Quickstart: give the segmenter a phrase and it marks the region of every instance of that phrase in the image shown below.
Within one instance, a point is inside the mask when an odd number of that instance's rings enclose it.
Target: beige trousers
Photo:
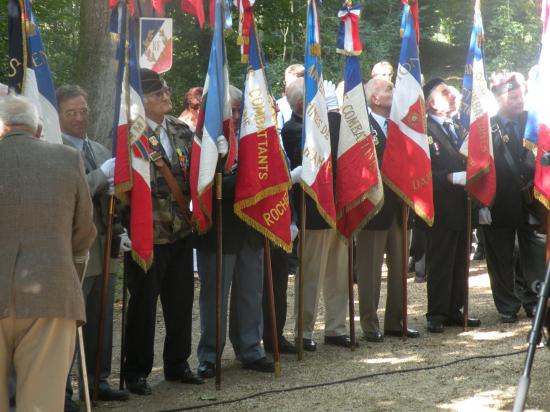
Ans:
[[[8,376],[14,366],[17,380],[16,393],[17,411],[32,412],[56,412],[63,411],[65,399],[65,386],[74,351],[76,332],[76,324],[74,320],[40,318],[34,319],[16,319],[13,314],[7,318],[0,319],[0,411],[9,411],[8,386]]]
[[[361,230],[356,237],[357,276],[359,297],[360,319],[363,332],[373,332],[380,328],[377,313],[380,297],[382,267],[385,253],[388,270],[387,279],[387,288],[386,309],[384,319],[384,330],[401,331],[403,289],[402,284],[402,264],[403,260],[402,231],[395,218],[388,230]]]
[[[324,330],[325,336],[339,336],[347,334],[346,318],[348,305],[348,283],[347,270],[348,260],[347,247],[334,229],[324,229],[322,230],[306,230],[303,261],[304,269],[304,338],[311,339],[313,335],[317,314],[318,305],[321,287],[323,291],[323,297],[325,305],[325,326]],[[296,338],[298,335],[298,276],[295,282],[295,315],[296,321],[295,330]],[[297,276],[303,275],[299,272]]]

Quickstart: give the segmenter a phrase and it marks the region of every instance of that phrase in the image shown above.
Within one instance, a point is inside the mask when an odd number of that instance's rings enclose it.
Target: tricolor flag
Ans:
[[[150,69],[158,73],[163,73],[169,71],[172,66],[172,46],[173,42],[172,35],[172,19],[168,18],[147,18],[139,18],[140,26],[139,34],[140,42],[139,53],[140,57],[139,60],[140,68],[145,68]]]
[[[414,211],[420,217],[430,226],[433,224],[434,214],[431,166],[429,147],[426,132],[426,110],[420,77],[420,62],[418,54],[418,48],[412,15],[409,11],[406,15],[405,31],[402,41],[400,58],[388,128],[388,136],[382,164],[382,172],[385,181]]]
[[[336,214],[333,190],[333,183],[332,162],[329,127],[327,109],[324,93],[321,59],[320,34],[317,10],[317,0],[308,0],[307,25],[307,34],[305,58],[305,82],[304,121],[302,137],[302,161],[301,186],[315,202],[319,212],[331,227],[335,227]]]
[[[234,0],[234,5],[239,9],[239,18],[238,31],[237,44],[241,46],[241,63],[247,63],[248,61],[251,41],[250,40],[250,35],[253,24],[253,7],[255,0]]]
[[[222,21],[225,29],[232,29],[232,17],[230,9],[231,5],[231,0],[221,0],[223,3],[223,9],[224,9]],[[213,30],[217,19],[216,15],[217,11],[217,5],[220,0],[210,0],[209,5],[209,15],[210,25]]]
[[[404,34],[406,26],[407,16],[410,12],[412,14],[412,18],[414,23],[414,28],[416,36],[417,45],[419,44],[420,36],[419,28],[418,9],[418,0],[401,0],[404,6],[401,23],[401,27],[400,34],[402,38]]]
[[[463,82],[463,97],[460,109],[460,120],[464,128],[469,131],[467,142],[461,150],[467,157],[467,178],[466,189],[471,197],[485,206],[491,206],[496,192],[496,173],[493,154],[493,148],[490,125],[489,110],[491,96],[486,84],[483,53],[484,33],[479,1],[475,5],[475,11],[473,27],[471,35],[469,51],[467,57]]]
[[[203,99],[192,149],[190,176],[193,216],[200,233],[204,233],[212,223],[212,186],[218,160],[216,141],[219,136],[225,136],[229,144],[229,151],[225,160],[225,170],[230,170],[236,160],[236,144],[231,115],[231,104],[229,92],[229,78],[223,31],[223,15],[222,0],[216,0],[216,22],[212,43],[208,70],[204,86]]]
[[[550,96],[550,30],[548,30],[548,22],[550,11],[550,0],[543,0],[541,6],[541,19],[543,22],[542,47],[537,69],[537,73],[534,90],[530,91],[533,95],[533,109],[529,112],[528,123],[526,127],[526,141],[538,146],[535,172],[534,187],[534,196],[548,209],[550,209],[550,167],[541,165],[540,160],[541,156],[550,151],[550,106],[548,103],[548,96]]]
[[[205,18],[204,11],[203,0],[181,0],[181,4],[180,4],[182,11],[192,15],[196,16],[199,24],[199,27],[202,28],[204,23]]]
[[[362,51],[358,33],[358,24],[360,13],[360,7],[356,6],[352,8],[344,7],[338,14],[341,21],[337,39],[338,53],[347,54],[345,66],[344,83],[344,90],[338,150],[336,181],[336,199],[337,228],[346,238],[350,238],[358,230],[383,206],[383,187],[378,166],[377,157],[369,123],[366,99],[362,81],[360,63],[358,55]]]
[[[9,0],[8,5],[9,61],[8,75],[9,86],[19,93],[27,97],[33,101],[38,109],[40,117],[43,123],[43,132],[45,140],[56,143],[62,143],[55,90],[46,55],[40,34],[37,21],[32,11],[30,0]]]
[[[239,166],[237,170],[234,211],[242,220],[288,252],[292,251],[292,244],[290,232],[291,212],[288,192],[291,186],[286,161],[277,131],[277,120],[274,100],[270,94],[264,56],[253,22],[250,34],[250,57],[247,69],[243,99],[243,114],[241,118],[239,146]]]
[[[116,98],[113,134],[113,155],[116,159],[115,164],[115,175],[114,179],[116,195],[130,205],[130,233],[132,241],[132,257],[146,272],[151,265],[153,258],[153,233],[152,204],[150,182],[149,143],[144,134],[146,127],[145,114],[139,76],[139,69],[134,41],[132,20],[129,16],[127,3],[123,1],[113,10],[111,18],[111,31],[117,33],[118,42],[116,59],[118,64],[116,83]]]

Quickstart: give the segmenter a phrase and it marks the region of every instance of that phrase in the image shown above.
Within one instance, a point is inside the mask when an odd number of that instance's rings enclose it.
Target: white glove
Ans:
[[[486,207],[479,209],[479,224],[482,225],[489,225],[492,223],[492,219],[490,210]]]
[[[228,153],[229,147],[228,143],[226,139],[223,135],[220,135],[216,140],[216,145],[218,153],[222,156],[224,156]]]
[[[300,165],[293,169],[290,173],[292,184],[295,184],[299,182],[300,180],[302,170],[302,166]]]
[[[334,83],[330,81],[324,79],[323,84],[325,94],[325,98],[328,111],[335,110],[339,109],[339,105],[338,100],[336,94],[336,87]]]
[[[99,167],[108,180],[110,179],[114,179],[115,163],[115,158],[111,158],[107,160]]]
[[[127,252],[131,251],[132,247],[132,243],[130,237],[129,239],[128,233],[126,229],[124,229],[124,230],[119,236],[121,241],[120,244],[120,250],[123,252]]]
[[[464,171],[462,172],[458,172],[452,173],[452,183],[455,185],[465,186],[466,182],[466,172]]]
[[[299,229],[298,228],[294,222],[292,222],[290,226],[291,240],[293,242],[295,240],[299,233]]]
[[[114,177],[109,177],[108,179],[107,177],[108,185],[108,196],[109,194],[111,196],[115,194]]]

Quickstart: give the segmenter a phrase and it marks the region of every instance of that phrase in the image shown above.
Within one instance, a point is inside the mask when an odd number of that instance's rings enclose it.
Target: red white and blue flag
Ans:
[[[253,6],[256,0],[234,0],[234,5],[239,9],[239,18],[238,31],[237,44],[240,45],[241,51],[241,62],[246,63],[248,62],[251,43],[250,38],[253,22]]]
[[[204,87],[203,101],[197,124],[197,130],[192,149],[190,177],[193,214],[199,233],[204,233],[212,223],[212,187],[218,161],[218,154],[216,141],[219,136],[225,136],[229,144],[229,150],[224,163],[225,170],[230,171],[235,162],[237,146],[231,116],[231,104],[229,92],[229,77],[223,30],[223,12],[221,0],[216,1],[216,21],[211,49],[209,65]]]
[[[550,209],[550,167],[542,166],[540,162],[541,156],[550,151],[550,106],[548,103],[548,97],[550,94],[550,30],[548,30],[548,22],[550,14],[550,0],[543,0],[541,6],[541,19],[543,23],[542,44],[541,53],[539,59],[534,89],[529,91],[533,96],[533,108],[530,110],[526,127],[525,137],[526,141],[537,147],[537,158],[535,171],[534,188],[534,196],[548,209]]]
[[[181,7],[182,11],[186,12],[186,13],[194,15],[198,19],[199,27],[202,28],[205,20],[203,0],[181,0]]]
[[[115,159],[115,195],[130,205],[130,233],[132,241],[132,257],[146,272],[153,262],[153,232],[152,205],[150,181],[149,143],[144,134],[146,123],[139,74],[139,69],[134,41],[132,20],[128,14],[127,2],[121,1],[112,13],[111,22],[111,31],[117,33],[118,41],[116,60],[118,64],[116,83],[116,98],[113,134],[113,155]]]
[[[361,9],[360,4],[355,6],[345,6],[339,11],[338,16],[340,23],[337,35],[337,52],[346,55],[359,55],[362,51],[362,45],[359,36],[359,25]]]
[[[469,135],[461,151],[467,158],[467,173],[466,188],[471,198],[485,206],[491,206],[496,192],[496,173],[494,161],[489,112],[489,107],[491,103],[491,94],[488,89],[485,77],[483,50],[484,33],[479,1],[475,5],[474,21],[467,58],[462,91],[463,96],[460,109],[460,120],[465,130],[469,130]]]
[[[243,114],[241,120],[239,147],[239,164],[236,181],[234,211],[242,220],[289,253],[293,249],[290,231],[291,211],[288,192],[291,186],[285,155],[282,149],[277,129],[277,122],[275,104],[270,92],[263,51],[253,22],[250,34],[250,51],[244,90]]]
[[[430,226],[433,224],[434,214],[430,153],[426,131],[426,108],[421,83],[421,74],[417,40],[412,14],[409,9],[405,17],[405,29],[402,41],[399,64],[388,128],[388,136],[382,164],[382,173],[385,181],[392,190],[397,193],[408,206]]]
[[[302,161],[301,186],[315,202],[319,212],[331,227],[335,227],[336,213],[333,189],[332,157],[331,155],[330,134],[327,109],[323,86],[323,80],[321,60],[320,34],[317,10],[317,0],[308,0],[306,49],[305,58],[305,86],[304,119],[302,138]]]
[[[172,66],[172,49],[173,45],[172,26],[172,19],[168,18],[140,18],[140,28],[139,33],[140,43],[139,52],[140,56],[139,61],[140,67],[149,69],[159,73],[167,72]]]
[[[359,57],[356,55],[361,52],[360,43],[358,47],[355,41],[346,40],[347,36],[358,39],[358,24],[360,13],[360,7],[356,6],[352,8],[344,7],[338,14],[341,21],[337,41],[337,47],[342,46],[338,53],[347,54],[344,75],[344,90],[338,150],[336,180],[336,204],[337,228],[344,237],[349,238],[355,234],[379,210],[383,203],[383,186],[378,166],[377,157],[369,122],[366,99],[363,87]],[[346,29],[350,25],[350,21],[355,22],[350,30]]]
[[[46,55],[37,22],[32,9],[30,0],[9,0],[8,6],[9,58],[9,86],[19,93],[27,97],[34,102],[39,111],[40,117],[43,123],[43,135],[45,140],[55,143],[62,143],[55,90]]]

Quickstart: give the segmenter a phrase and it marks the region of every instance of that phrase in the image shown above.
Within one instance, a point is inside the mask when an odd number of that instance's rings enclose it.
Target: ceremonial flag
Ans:
[[[369,122],[366,100],[361,75],[360,61],[358,56],[361,52],[361,45],[358,34],[360,10],[360,6],[342,8],[338,15],[341,21],[337,39],[338,52],[347,55],[345,65],[343,102],[338,151],[336,179],[336,206],[337,228],[346,238],[350,238],[383,206],[383,187],[378,166],[377,157]]]
[[[118,29],[117,35],[118,41],[116,60],[118,64],[116,83],[116,94],[115,113],[113,131],[113,155],[115,159],[115,195],[130,205],[130,233],[132,241],[132,257],[146,272],[151,265],[153,258],[153,233],[152,204],[150,184],[149,144],[144,132],[146,128],[145,113],[139,76],[139,69],[134,41],[132,19],[128,16],[127,2],[120,2],[117,8],[113,10],[111,20],[111,31]]]
[[[193,216],[200,232],[206,232],[212,221],[212,185],[218,160],[218,153],[216,143],[217,138],[223,135],[228,140],[229,148],[224,167],[228,172],[236,161],[236,144],[231,115],[231,103],[229,93],[229,78],[223,31],[223,19],[222,0],[217,0],[216,7],[216,23],[212,42],[209,65],[204,87],[202,105],[198,118],[196,135],[194,139],[192,151],[190,176]]]
[[[234,211],[242,220],[289,253],[293,249],[290,231],[291,211],[288,192],[291,186],[285,157],[278,136],[275,104],[270,92],[263,53],[253,21],[250,33],[250,58],[246,73],[244,93],[243,113],[241,119],[239,146],[239,166],[237,170]]]
[[[320,34],[317,11],[317,0],[308,0],[306,49],[305,56],[305,85],[304,120],[302,138],[302,161],[301,186],[315,202],[319,212],[331,227],[335,227],[336,214],[333,190],[333,183],[332,162],[329,127],[327,109],[324,93],[321,59]]]
[[[185,12],[196,16],[199,23],[199,27],[202,28],[204,24],[205,17],[204,12],[203,0],[181,0],[181,9]]]
[[[150,69],[158,73],[163,73],[169,71],[172,65],[172,18],[147,18],[139,18],[140,26],[139,35],[140,39],[139,56],[139,60],[140,68],[145,68]]]
[[[224,4],[223,5],[224,11],[222,20],[225,29],[232,29],[232,18],[230,9],[231,5],[231,0],[221,0]],[[210,25],[213,30],[216,22],[217,4],[220,0],[216,0],[210,0],[209,7],[209,15]]]
[[[495,168],[489,114],[490,96],[485,77],[483,50],[484,33],[479,1],[475,5],[475,12],[473,25],[463,81],[463,96],[460,111],[460,120],[464,128],[470,132],[463,148],[467,150],[462,152],[467,156],[467,172],[466,189],[471,197],[485,206],[491,206],[496,192],[496,172]]]
[[[250,34],[253,23],[253,7],[255,0],[234,0],[235,5],[239,11],[239,18],[237,44],[241,46],[241,63],[247,63],[251,43],[250,38]]]
[[[550,30],[548,30],[548,21],[550,10],[550,4],[549,0],[543,0],[541,7],[541,19],[543,22],[542,45],[541,53],[539,59],[534,89],[529,92],[533,94],[533,102],[532,109],[529,113],[526,129],[526,141],[538,147],[535,170],[534,189],[534,196],[548,209],[550,209],[550,167],[541,165],[540,159],[545,153],[550,152],[550,107],[548,104],[548,96],[550,96]]]
[[[433,224],[434,214],[432,181],[430,155],[428,141],[426,133],[426,111],[420,77],[421,71],[413,19],[410,11],[406,16],[405,32],[402,41],[400,58],[388,128],[388,136],[382,164],[382,173],[385,181],[414,211],[420,217],[430,226]]]
[[[8,74],[9,86],[19,93],[29,98],[37,106],[43,126],[44,140],[55,143],[62,143],[54,84],[49,68],[47,56],[44,49],[37,21],[33,13],[30,0],[9,0],[8,7],[9,18],[8,22],[9,42],[9,63]]]
[[[406,22],[407,16],[410,12],[412,14],[412,18],[414,23],[414,27],[416,38],[417,45],[419,44],[420,34],[419,28],[418,7],[418,0],[401,0],[404,7],[401,24],[401,36],[403,36],[405,31]]]

